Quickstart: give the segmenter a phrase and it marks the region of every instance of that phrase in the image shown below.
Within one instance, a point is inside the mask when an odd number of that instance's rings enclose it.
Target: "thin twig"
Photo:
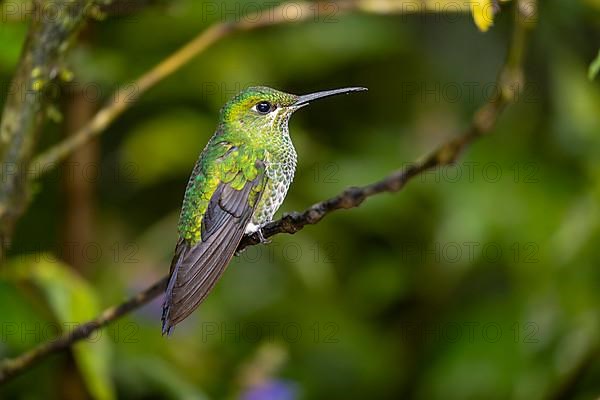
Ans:
[[[347,189],[339,195],[316,204],[301,212],[295,212],[267,225],[264,229],[264,236],[270,237],[280,233],[294,234],[307,225],[319,223],[326,215],[336,210],[359,207],[366,198],[385,192],[396,192],[402,189],[409,180],[428,170],[451,164],[457,160],[465,149],[475,140],[493,129],[499,116],[505,107],[514,101],[520,92],[522,75],[521,70],[524,54],[525,33],[530,25],[522,16],[521,7],[516,7],[516,18],[513,38],[520,38],[512,41],[505,64],[499,74],[498,81],[499,93],[474,114],[470,128],[460,136],[444,144],[422,160],[369,185]],[[0,364],[0,384],[23,372],[49,355],[65,350],[78,341],[89,337],[92,333],[122,316],[144,305],[161,294],[166,286],[169,277],[165,277],[153,285],[120,305],[107,309],[98,317],[78,327],[54,341],[41,344],[16,358],[5,360]],[[259,243],[258,234],[245,236],[238,247],[238,251]],[[525,2],[535,4],[535,0],[519,0]]]

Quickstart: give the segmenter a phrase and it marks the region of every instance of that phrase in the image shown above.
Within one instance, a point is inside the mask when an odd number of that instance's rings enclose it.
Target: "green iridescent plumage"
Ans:
[[[263,160],[266,152],[262,149],[257,149],[250,145],[238,144],[226,140],[226,135],[216,134],[203,153],[193,172],[187,187],[180,219],[179,230],[180,237],[191,243],[196,243],[201,240],[201,229],[202,219],[207,209],[211,198],[220,183],[229,184],[234,190],[241,190],[247,182],[252,181],[258,177],[258,170],[255,165],[256,160]],[[258,184],[253,190],[248,203],[249,207],[253,207],[263,186]],[[218,144],[212,144],[216,139]]]
[[[220,120],[217,130],[203,151],[194,168],[186,189],[179,225],[179,239],[171,266],[171,274],[163,308],[163,333],[169,333],[172,327],[187,317],[207,296],[234,254],[243,234],[258,231],[261,236],[260,228],[271,220],[284,199],[294,175],[296,164],[296,154],[289,135],[288,122],[293,112],[317,98],[364,89],[360,88],[343,89],[298,96],[263,87],[252,87],[243,91],[226,104],[221,111]]]

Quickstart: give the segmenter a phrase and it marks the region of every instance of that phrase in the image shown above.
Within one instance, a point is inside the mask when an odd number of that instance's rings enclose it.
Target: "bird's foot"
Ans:
[[[260,245],[261,244],[267,244],[271,243],[271,240],[265,238],[265,237],[262,231],[262,228],[258,228],[252,233],[256,233],[258,236]],[[244,248],[235,252],[235,256],[238,256],[242,254],[246,251],[247,247],[244,247]]]
[[[242,254],[246,251],[247,247],[244,247],[244,248],[240,250],[236,250],[234,254],[236,257],[241,255]]]
[[[262,231],[262,227],[257,230],[257,231],[259,238],[261,244],[267,244],[271,243],[271,240],[265,238],[265,237]]]

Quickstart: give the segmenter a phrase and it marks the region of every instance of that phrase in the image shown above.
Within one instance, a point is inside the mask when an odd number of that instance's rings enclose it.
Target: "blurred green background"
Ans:
[[[398,399],[592,399],[600,395],[600,267],[600,96],[598,80],[589,81],[586,70],[598,52],[600,16],[599,1],[541,1],[538,24],[530,38],[525,67],[527,84],[518,101],[503,114],[492,134],[475,143],[456,166],[439,169],[416,178],[399,194],[372,197],[357,209],[337,212],[294,235],[276,235],[270,245],[250,248],[233,262],[207,301],[167,339],[160,336],[160,298],[77,345],[72,353],[53,356],[0,388],[0,398],[91,398]],[[219,109],[227,99],[248,85],[267,85],[298,94],[345,86],[367,86],[370,92],[318,102],[293,116],[290,129],[299,155],[298,172],[282,211],[301,210],[350,186],[370,183],[426,154],[468,127],[474,111],[490,97],[511,37],[512,4],[505,4],[488,33],[479,32],[469,14],[390,15],[336,14],[312,21],[235,34],[214,46],[146,94],[97,140],[36,184],[34,202],[19,223],[0,283],[0,357],[14,356],[143,289],[167,273],[176,238],[176,223],[185,185],[194,162],[214,130]],[[175,0],[155,3],[88,25],[69,55],[68,64],[75,76],[60,94],[61,117],[44,129],[40,150],[58,142],[92,116],[118,86],[135,79],[214,21],[235,16],[271,2]],[[3,102],[26,34],[27,22],[7,19],[0,26],[0,79]]]

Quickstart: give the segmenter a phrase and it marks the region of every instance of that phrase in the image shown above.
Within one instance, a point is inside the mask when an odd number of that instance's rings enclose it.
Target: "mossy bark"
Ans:
[[[32,156],[47,115],[48,107],[52,104],[45,90],[49,83],[61,75],[62,65],[65,55],[71,43],[89,16],[97,15],[99,6],[107,4],[111,0],[34,0],[34,12],[30,16],[30,26],[19,63],[8,93],[0,124],[0,261],[9,246],[15,223],[24,211],[28,201],[29,177],[35,168],[31,163]]]

